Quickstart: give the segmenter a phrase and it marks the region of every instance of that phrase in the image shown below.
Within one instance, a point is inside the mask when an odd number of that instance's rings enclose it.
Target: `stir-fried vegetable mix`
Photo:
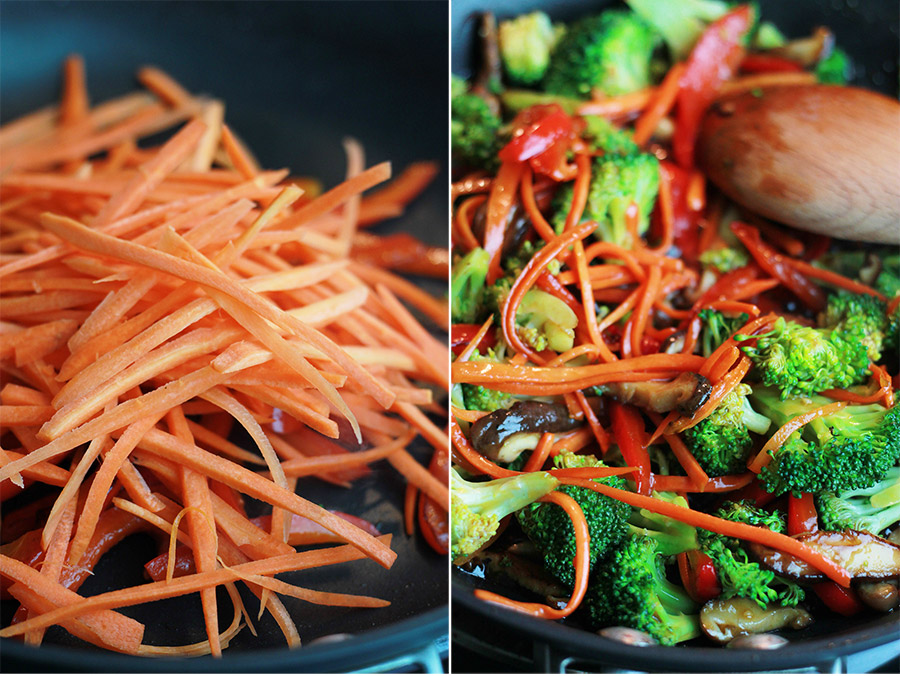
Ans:
[[[747,213],[708,184],[693,158],[700,120],[721,94],[820,81],[844,85],[852,66],[826,29],[792,42],[758,16],[756,7],[708,0],[631,0],[564,25],[538,11],[500,21],[484,13],[482,36],[500,38],[482,52],[500,54],[499,65],[488,59],[470,83],[455,78],[453,108],[452,439],[454,448],[453,557],[467,571],[488,566],[545,598],[527,604],[481,589],[479,598],[551,620],[572,615],[592,629],[619,625],[641,630],[662,644],[753,632],[738,619],[722,634],[723,599],[758,606],[768,628],[805,625],[826,607],[836,612],[896,605],[872,600],[871,580],[882,580],[895,591],[900,569],[900,418],[895,407],[900,317],[900,260],[894,253],[793,230]]]

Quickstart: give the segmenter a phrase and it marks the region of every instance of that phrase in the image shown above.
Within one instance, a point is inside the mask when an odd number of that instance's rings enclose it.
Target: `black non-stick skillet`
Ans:
[[[378,227],[380,232],[409,231],[433,245],[447,245],[447,2],[24,2],[5,0],[0,5],[0,118],[5,122],[57,100],[61,59],[74,51],[84,56],[92,101],[100,101],[134,90],[137,67],[155,63],[188,88],[226,101],[226,119],[267,168],[289,167],[294,174],[317,176],[327,187],[341,180],[344,172],[343,138],[350,135],[364,144],[369,164],[391,159],[396,173],[412,160],[438,160],[443,170],[431,187],[401,218]],[[0,666],[3,670],[70,671],[349,671],[386,663],[395,658],[440,667],[430,646],[447,633],[447,563],[420,538],[404,536],[401,521],[404,484],[389,467],[376,471],[347,490],[302,479],[298,489],[304,496],[328,507],[363,516],[393,537],[399,556],[391,572],[365,561],[289,581],[316,588],[353,590],[391,600],[390,608],[357,612],[287,602],[306,647],[288,652],[276,624],[266,617],[258,623],[256,638],[245,628],[221,659],[153,660],[104,653],[77,641],[58,628],[50,629],[40,650],[12,641],[0,640]],[[196,599],[185,598],[124,611],[146,623],[148,640],[174,644],[204,639]],[[84,595],[142,582],[140,566],[157,551],[151,539],[137,535],[102,560],[93,579],[81,587]],[[444,283],[418,279],[433,293],[444,293]],[[342,634],[346,640],[317,643],[316,639]],[[14,605],[5,603],[3,618],[8,623]]]
[[[817,622],[807,630],[790,635],[788,647],[771,651],[748,651],[697,646],[659,647],[630,647],[608,640],[578,626],[576,621],[552,622],[537,620],[477,600],[472,592],[479,587],[514,596],[518,591],[494,580],[486,580],[455,570],[451,574],[453,644],[455,669],[461,672],[484,671],[482,656],[510,671],[567,671],[571,673],[621,669],[638,671],[701,672],[777,671],[791,669],[857,671],[870,669],[887,662],[900,668],[900,617],[870,614],[845,619],[828,613],[817,613]],[[839,0],[760,0],[761,16],[793,38],[808,35],[815,26],[826,25],[835,33],[837,42],[851,55],[856,67],[855,83],[896,97],[898,85],[898,10],[894,2]],[[555,20],[568,21],[617,3],[592,0],[453,0],[451,16],[452,51],[451,68],[456,75],[469,76],[478,58],[475,13],[490,10],[500,19],[541,8]]]

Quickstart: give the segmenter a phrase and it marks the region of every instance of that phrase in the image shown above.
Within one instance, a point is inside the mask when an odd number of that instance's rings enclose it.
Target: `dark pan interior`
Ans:
[[[765,671],[827,664],[838,657],[895,641],[894,660],[900,650],[900,628],[896,614],[848,619],[819,613],[815,624],[807,630],[789,636],[791,645],[773,652],[727,650],[694,646],[629,648],[579,628],[575,621],[557,622],[538,621],[479,601],[471,593],[480,587],[515,597],[520,591],[493,579],[489,581],[454,570],[451,577],[453,603],[452,622],[454,637],[462,637],[461,643],[470,646],[475,642],[487,651],[493,641],[495,649],[491,656],[512,663],[516,656],[536,657],[540,665],[541,651],[590,660],[594,664],[627,669],[685,672]],[[851,54],[856,68],[855,84],[897,96],[898,15],[896,3],[799,0],[788,2],[759,0],[762,18],[773,22],[789,37],[808,35],[815,26],[826,25],[836,34],[836,42]],[[451,12],[451,68],[456,75],[469,76],[476,57],[475,13],[489,9],[502,18],[541,8],[555,20],[571,20],[611,3],[581,0],[543,0],[539,2],[516,0],[453,0]],[[502,627],[491,633],[490,627]]]
[[[225,100],[227,120],[267,168],[290,167],[293,174],[319,176],[327,187],[341,180],[345,169],[342,139],[350,135],[363,143],[369,165],[391,159],[395,173],[414,160],[438,160],[442,173],[402,217],[378,227],[378,232],[409,231],[433,245],[447,244],[447,2],[25,2],[6,0],[0,4],[0,118],[5,122],[57,100],[62,58],[75,51],[85,57],[91,101],[97,102],[135,90],[134,72],[142,65],[153,64],[165,69],[189,89]],[[208,659],[152,661],[101,653],[57,628],[49,630],[44,647],[36,651],[13,641],[0,641],[3,671],[22,669],[104,671],[194,670],[269,671],[347,671],[427,645],[447,631],[447,564],[419,538],[408,538],[401,527],[404,483],[392,469],[378,467],[350,490],[327,486],[313,479],[301,480],[297,491],[319,504],[362,516],[396,537],[392,543],[399,556],[391,572],[365,561],[320,571],[281,576],[296,584],[336,591],[353,591],[389,599],[393,605],[383,609],[357,610],[317,607],[286,599],[304,642],[341,632],[354,635],[346,641],[287,651],[277,625],[267,616],[257,624],[258,638],[244,628],[220,661]],[[146,623],[148,642],[179,645],[205,639],[196,595],[123,611]],[[81,588],[86,595],[143,582],[139,567],[157,551],[147,536],[136,536],[103,559],[95,576]],[[434,294],[445,293],[443,281],[415,280]],[[225,596],[222,622],[231,623],[230,603]],[[3,618],[7,623],[15,605],[4,603]],[[423,446],[414,451],[423,459],[430,451]]]

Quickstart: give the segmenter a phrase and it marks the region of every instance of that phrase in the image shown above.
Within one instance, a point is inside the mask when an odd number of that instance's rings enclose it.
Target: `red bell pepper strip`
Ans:
[[[761,486],[759,481],[756,479],[743,488],[730,499],[734,501],[748,500],[753,502],[757,508],[763,507],[776,498],[776,495],[767,491]]]
[[[740,71],[747,73],[763,73],[786,72],[803,72],[804,68],[799,64],[786,58],[767,54],[752,53],[745,56],[740,65]]]
[[[816,532],[818,525],[818,518],[812,493],[804,493],[799,498],[792,494],[789,495],[788,520],[787,526],[788,530],[788,534],[792,536],[807,532]]]
[[[456,357],[471,342],[482,326],[475,324],[453,324],[451,328],[451,348]],[[476,348],[483,354],[496,343],[496,334],[494,329],[489,329],[479,343]]]
[[[571,134],[573,126],[572,120],[558,105],[535,106],[522,111],[513,123],[517,129],[512,139],[498,154],[502,162],[523,162],[542,154],[562,139],[566,139]]]
[[[418,514],[419,524],[425,539],[436,552],[442,555],[447,555],[449,551],[449,514],[444,508],[431,498],[423,494],[420,497]],[[444,448],[437,448],[433,454],[429,470],[436,478],[445,483],[449,482],[449,454]]]
[[[688,187],[691,177],[691,173],[672,162],[663,160],[660,164],[668,174],[671,190],[673,237],[673,243],[681,252],[684,257],[691,260],[695,259],[698,254],[699,234],[699,213],[690,209],[687,200]],[[661,229],[661,208],[658,200],[653,216],[654,228]]]
[[[696,602],[701,604],[718,597],[722,590],[713,560],[707,555],[699,550],[692,550],[678,554],[678,567],[682,582],[689,596]]]
[[[643,418],[637,409],[629,405],[617,403],[611,403],[611,418],[613,435],[621,451],[626,465],[637,468],[635,475],[637,493],[649,496],[651,487],[650,464]]]
[[[292,515],[289,529],[288,542],[291,546],[337,542],[342,542],[341,538],[310,519],[295,514]],[[382,535],[373,524],[365,519],[349,514],[333,510],[328,510],[334,514],[374,536]],[[255,525],[263,530],[269,532],[271,528],[271,515],[264,515],[249,520]]]
[[[825,295],[821,287],[812,282],[804,275],[788,264],[783,256],[767,244],[763,242],[758,229],[743,223],[735,222],[731,224],[731,229],[761,268],[779,281],[796,295],[812,310],[819,311],[823,309],[825,304]]]
[[[677,163],[687,170],[693,167],[694,149],[700,122],[706,110],[715,99],[724,83],[733,76],[744,57],[744,49],[741,43],[754,23],[754,11],[751,5],[741,5],[712,23],[701,36],[693,48],[681,79],[677,103],[676,132],[673,141],[673,152]]]
[[[843,587],[832,581],[830,580],[813,584],[811,587],[827,607],[834,612],[846,616],[851,616],[856,614],[863,610],[864,606],[853,589]]]
[[[524,163],[517,161],[511,161],[502,163],[492,185],[487,205],[483,247],[490,256],[487,277],[487,284],[493,284],[502,274],[500,263],[503,243],[511,209],[515,201],[520,181],[524,171]]]
[[[195,562],[191,548],[185,545],[180,545],[175,550],[175,560],[173,578],[179,577],[196,573]],[[166,578],[168,561],[168,552],[164,552],[149,561],[144,566],[146,573],[152,580],[157,582]]]

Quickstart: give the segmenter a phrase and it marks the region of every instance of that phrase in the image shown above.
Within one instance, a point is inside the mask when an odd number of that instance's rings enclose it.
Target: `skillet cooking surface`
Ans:
[[[773,652],[725,650],[701,643],[702,647],[627,647],[581,629],[573,619],[562,622],[539,621],[477,600],[471,593],[479,587],[526,600],[523,590],[497,580],[485,580],[454,569],[451,576],[453,602],[452,621],[454,635],[465,648],[478,648],[493,659],[512,663],[525,658],[528,671],[559,665],[559,660],[567,656],[576,658],[571,667],[579,668],[578,657],[588,661],[584,667],[588,672],[601,666],[640,670],[673,671],[758,671],[802,667],[814,662],[823,666],[840,657],[895,640],[893,647],[886,646],[882,661],[900,652],[900,629],[897,614],[882,616],[875,614],[849,619],[814,611],[815,624],[805,631],[785,634],[792,642],[786,648]],[[898,19],[895,3],[800,0],[789,2],[759,0],[762,18],[775,23],[789,38],[808,35],[815,26],[826,25],[836,34],[836,43],[848,51],[856,67],[854,83],[896,97],[898,85],[897,71]],[[540,7],[555,20],[568,21],[617,3],[592,0],[548,0],[526,3],[519,0],[453,0],[451,18],[452,49],[451,64],[454,74],[469,77],[477,56],[473,13],[490,9],[500,20]],[[476,660],[465,661],[466,671],[483,669]],[[464,660],[454,660],[454,669],[463,668]]]
[[[447,7],[445,2],[319,3],[244,2],[186,3],[100,2],[40,3],[3,0],[0,11],[0,117],[5,122],[57,100],[62,59],[73,51],[84,55],[91,101],[97,102],[135,90],[134,74],[141,65],[156,64],[193,92],[206,93],[226,102],[226,120],[255,153],[264,168],[290,167],[293,174],[316,176],[328,187],[342,180],[345,167],[342,139],[352,135],[364,145],[368,165],[391,159],[395,174],[414,160],[438,160],[442,172],[403,217],[377,227],[377,232],[409,231],[431,244],[446,245],[447,183]],[[2,641],[4,671],[28,664],[44,669],[125,670],[349,670],[422,647],[446,632],[447,599],[446,562],[420,538],[406,538],[402,528],[402,498],[405,484],[394,470],[377,467],[349,491],[301,478],[297,492],[318,503],[367,518],[384,532],[393,532],[398,559],[390,572],[368,561],[283,578],[300,585],[369,594],[392,601],[385,609],[359,610],[319,607],[284,598],[305,644],[320,636],[342,633],[365,634],[345,642],[286,651],[281,633],[269,615],[257,624],[258,638],[244,628],[218,662],[207,658],[153,662],[88,650],[63,650],[50,645],[86,646],[57,627],[47,632],[46,649],[34,650],[12,641]],[[182,644],[204,639],[198,595],[124,611],[147,624],[147,636],[155,643]],[[141,565],[157,551],[148,536],[135,536],[104,559],[81,593],[90,594],[142,582]],[[418,279],[431,293],[445,293],[445,283]],[[4,603],[3,618],[7,623],[15,604]],[[418,449],[419,459],[430,457],[423,443]],[[228,597],[221,604],[231,620]],[[255,598],[247,607],[255,614]]]

